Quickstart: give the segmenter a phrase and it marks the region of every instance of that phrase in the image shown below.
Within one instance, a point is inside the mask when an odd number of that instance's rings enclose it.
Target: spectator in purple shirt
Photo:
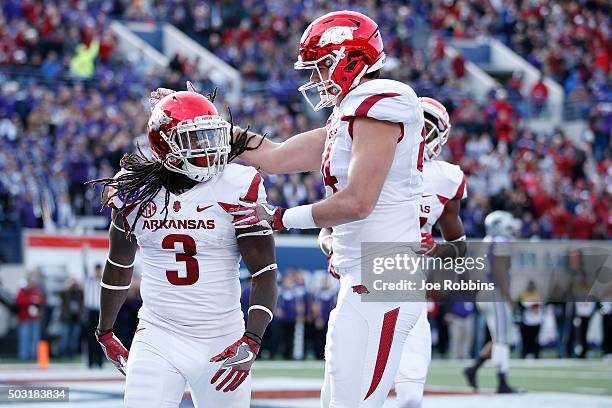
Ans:
[[[279,345],[278,350],[284,359],[289,360],[293,358],[293,352],[295,329],[298,311],[298,301],[292,270],[287,270],[283,276],[281,286],[278,292],[278,300],[275,318],[278,322],[279,334]]]

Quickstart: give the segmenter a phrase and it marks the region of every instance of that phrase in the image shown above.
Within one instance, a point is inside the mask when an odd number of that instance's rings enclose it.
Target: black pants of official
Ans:
[[[579,317],[578,324],[575,328],[577,333],[576,337],[577,343],[575,348],[576,352],[576,356],[579,358],[586,358],[589,346],[588,344],[587,337],[588,329],[591,317],[590,315],[586,317]]]
[[[538,341],[540,329],[540,325],[529,325],[521,324],[520,331],[521,329],[522,346],[522,357],[525,358],[528,354],[532,354],[535,358],[539,358],[540,347]]]
[[[295,321],[281,321],[279,325],[279,331],[280,337],[279,342],[279,346],[278,351],[282,354],[283,359],[288,360],[292,360],[293,358],[294,339],[295,331]]]
[[[612,354],[612,314],[608,313],[603,315],[603,345],[602,343],[603,354],[606,355]]]

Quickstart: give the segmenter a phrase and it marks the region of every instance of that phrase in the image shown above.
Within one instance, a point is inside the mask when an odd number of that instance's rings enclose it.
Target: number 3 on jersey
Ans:
[[[174,285],[193,285],[199,278],[199,267],[197,259],[195,258],[196,252],[196,244],[193,238],[190,236],[182,234],[170,234],[163,239],[162,244],[162,249],[175,249],[176,243],[181,243],[183,248],[183,252],[177,252],[175,255],[177,262],[184,262],[186,269],[186,276],[180,278],[178,270],[167,270],[166,273],[167,280]]]

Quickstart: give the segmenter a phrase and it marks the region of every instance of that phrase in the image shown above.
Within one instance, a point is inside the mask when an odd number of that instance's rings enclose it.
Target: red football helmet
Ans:
[[[428,97],[421,97],[419,100],[424,111],[425,133],[425,145],[424,158],[427,160],[433,160],[440,154],[442,147],[447,142],[449,132],[451,127],[449,114],[444,106],[436,100]]]
[[[183,174],[194,180],[201,182],[209,179],[222,172],[227,161],[230,150],[230,124],[221,117],[212,102],[199,93],[187,91],[180,91],[166,96],[156,104],[150,116],[147,129],[150,146],[156,158],[161,161],[168,170]]]
[[[325,107],[333,106],[339,96],[344,95],[357,85],[363,76],[367,73],[373,72],[381,68],[385,61],[382,38],[377,25],[372,19],[360,13],[351,11],[338,11],[329,13],[317,19],[310,24],[301,37],[298,60],[294,65],[295,69],[303,69],[316,70],[319,80],[306,83],[298,88],[315,111]],[[321,100],[314,106],[306,92],[316,88]],[[328,77],[324,79],[319,68],[321,66],[328,68]]]

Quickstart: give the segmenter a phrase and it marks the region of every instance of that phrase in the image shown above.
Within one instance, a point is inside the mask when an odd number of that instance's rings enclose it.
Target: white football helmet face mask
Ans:
[[[315,111],[328,107],[334,106],[338,97],[342,90],[340,86],[334,82],[331,78],[338,64],[345,56],[344,46],[338,51],[334,51],[335,57],[329,54],[313,61],[302,61],[301,57],[298,57],[298,61],[294,63],[295,70],[310,70],[315,71],[320,81],[309,81],[298,88],[310,106]],[[309,94],[312,90],[316,90],[316,92],[319,96],[319,101],[315,105],[312,100],[317,96]],[[324,66],[328,68],[327,73],[327,78],[324,78],[319,66]]]
[[[423,97],[419,99],[424,112],[425,132],[425,145],[424,156],[425,160],[433,160],[440,154],[442,147],[447,143],[449,133],[451,128],[450,119],[448,113],[443,105],[434,98]]]
[[[194,119],[182,122],[172,129],[169,135],[159,132],[170,147],[171,153],[167,154],[164,166],[169,170],[183,174],[192,179],[199,182],[206,181],[217,175],[221,174],[226,164],[231,149],[229,132],[230,124],[219,116],[201,116]]]
[[[494,211],[486,216],[484,222],[487,236],[495,237],[516,238],[519,234],[521,226],[521,222],[512,216],[509,212],[503,211]]]

